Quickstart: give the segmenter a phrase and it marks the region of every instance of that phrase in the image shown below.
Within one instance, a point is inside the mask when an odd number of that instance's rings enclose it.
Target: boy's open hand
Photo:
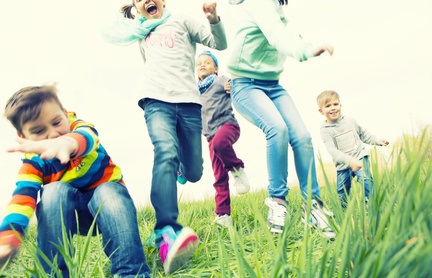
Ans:
[[[322,45],[318,47],[314,50],[314,56],[318,56],[324,53],[324,52],[328,52],[331,56],[333,54],[334,50],[333,46],[329,45],[330,44],[325,44],[323,45]]]
[[[8,260],[12,260],[15,256],[17,252],[18,248],[13,245],[9,244],[5,244],[7,245],[0,245],[0,267],[1,269]]]
[[[349,163],[349,167],[353,170],[352,171],[356,172],[360,170],[361,169],[363,165],[362,166],[362,162],[355,158],[352,158]]]
[[[216,11],[216,2],[213,2],[209,3],[204,3],[203,6],[203,11],[208,20],[209,20],[210,24],[215,24],[219,23],[219,18]]]
[[[12,152],[33,153],[39,154],[42,159],[50,159],[55,158],[59,159],[62,164],[66,164],[70,159],[70,155],[73,151],[74,147],[70,141],[58,137],[58,138],[42,140],[40,141],[34,141],[22,138],[17,138],[18,145],[7,150],[8,152]]]
[[[389,143],[390,142],[385,139],[382,139],[381,142],[381,146],[387,146]]]

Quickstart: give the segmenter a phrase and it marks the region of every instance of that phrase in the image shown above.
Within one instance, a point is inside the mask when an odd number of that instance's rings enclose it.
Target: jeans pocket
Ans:
[[[238,79],[233,79],[232,78],[230,87],[231,91],[231,94],[232,96],[239,92],[239,91],[250,83],[243,79],[246,79],[244,78],[236,78]]]
[[[147,98],[143,98],[138,101],[138,106],[142,108],[145,111],[146,106],[150,103],[155,101],[155,99]]]

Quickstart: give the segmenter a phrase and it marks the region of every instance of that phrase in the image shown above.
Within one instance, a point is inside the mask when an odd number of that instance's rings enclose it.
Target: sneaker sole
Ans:
[[[267,221],[267,225],[270,231],[270,232],[279,234],[283,232],[283,227],[279,226],[280,225],[275,225]]]
[[[185,227],[178,236],[172,247],[171,247],[163,264],[166,275],[168,275],[175,271],[184,265],[193,255],[197,249],[199,244],[199,240],[197,235],[195,233],[191,228]]]
[[[230,222],[220,222],[216,220],[211,221],[218,226],[225,228],[231,228],[233,227],[233,223],[232,221]]]
[[[236,191],[238,195],[242,195],[248,193],[250,191],[250,187],[242,186],[234,186],[236,187]]]

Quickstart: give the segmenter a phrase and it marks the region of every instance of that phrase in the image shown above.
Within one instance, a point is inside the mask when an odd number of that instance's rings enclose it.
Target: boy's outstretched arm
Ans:
[[[56,138],[37,141],[33,141],[22,138],[17,138],[18,145],[9,149],[6,151],[13,152],[34,153],[39,154],[42,159],[50,159],[55,158],[59,159],[62,164],[68,163],[72,157],[81,157],[85,156],[98,148],[100,144],[97,131],[94,128],[92,124],[77,119],[71,126],[72,132],[66,134]]]
[[[11,152],[34,153],[40,154],[42,159],[50,159],[55,158],[59,159],[62,164],[69,162],[71,155],[76,151],[78,143],[77,144],[76,140],[70,137],[60,136],[60,137],[38,141],[34,141],[22,138],[17,138],[18,145],[10,148],[6,151]]]

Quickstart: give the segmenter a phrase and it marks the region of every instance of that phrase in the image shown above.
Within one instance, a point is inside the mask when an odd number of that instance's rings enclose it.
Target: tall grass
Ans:
[[[200,237],[201,242],[195,255],[187,265],[174,273],[172,277],[354,277],[432,277],[432,204],[430,196],[432,188],[431,134],[425,131],[417,137],[404,138],[402,145],[394,149],[390,159],[382,162],[377,152],[372,154],[372,171],[375,182],[375,193],[370,199],[367,210],[362,195],[362,186],[355,184],[345,212],[340,207],[334,184],[329,182],[329,176],[335,173],[325,173],[322,183],[322,198],[335,214],[331,222],[338,234],[335,240],[330,241],[323,237],[320,232],[302,223],[301,195],[297,187],[290,190],[289,199],[288,217],[283,235],[275,235],[269,232],[266,225],[267,208],[263,201],[267,194],[265,190],[232,198],[232,214],[235,224],[234,229],[225,229],[212,224],[214,204],[213,200],[190,203],[180,203],[180,223],[195,229]],[[109,260],[103,254],[100,236],[92,237],[89,233],[88,237],[75,237],[71,242],[65,235],[65,245],[59,247],[69,259],[69,266],[76,277],[112,277],[109,273]],[[7,277],[28,277],[41,271],[36,261],[35,230],[33,225],[17,259],[9,265],[7,269],[0,270],[0,275]],[[153,209],[149,207],[141,207],[138,212],[139,224],[143,242],[145,242],[155,222]],[[152,271],[152,277],[165,277],[157,249],[147,244],[145,250],[147,261]]]

